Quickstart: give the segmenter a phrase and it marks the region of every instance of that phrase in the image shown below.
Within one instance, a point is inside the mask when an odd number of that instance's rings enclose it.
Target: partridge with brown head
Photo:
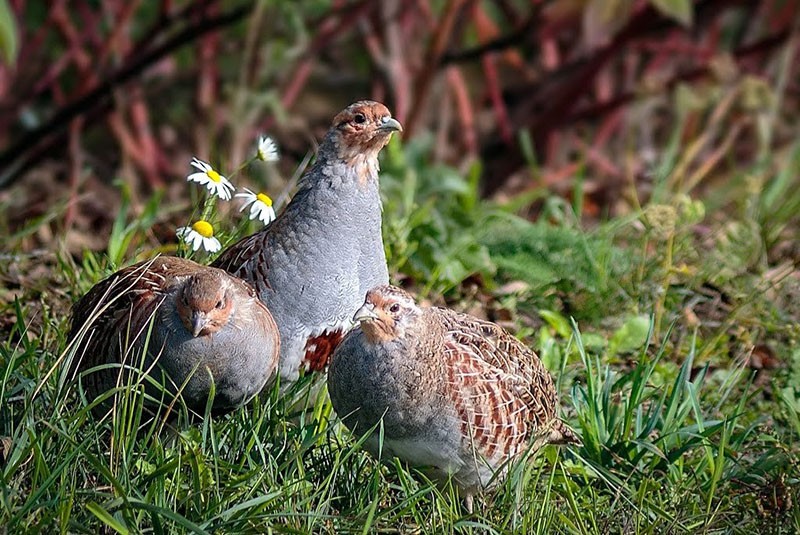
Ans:
[[[368,292],[364,303],[354,317],[361,325],[346,336],[333,355],[328,376],[328,387],[333,406],[348,428],[359,436],[375,428],[363,445],[374,455],[395,456],[414,466],[427,467],[434,478],[444,480],[450,477],[465,492],[470,509],[473,494],[486,487],[508,469],[508,462],[547,443],[558,444],[577,442],[577,437],[557,416],[558,400],[552,378],[533,351],[495,324],[447,309],[420,307],[406,291],[392,286],[380,286]]]
[[[286,381],[296,380],[301,371],[325,369],[333,350],[350,327],[353,311],[358,308],[366,291],[374,286],[388,283],[388,273],[382,239],[381,216],[382,211],[378,178],[378,153],[388,142],[393,132],[401,131],[401,127],[382,103],[361,101],[348,106],[334,118],[333,124],[320,145],[315,163],[299,182],[296,194],[277,219],[263,230],[242,240],[225,250],[213,264],[251,283],[274,316],[281,334],[280,375]]]
[[[125,369],[149,371],[150,377],[172,395],[179,391],[190,408],[201,412],[205,407],[213,384],[216,391],[212,407],[217,411],[229,410],[245,403],[260,391],[276,370],[280,342],[277,328],[269,311],[257,298],[251,287],[221,270],[200,265],[189,260],[164,256],[120,270],[96,285],[74,305],[69,341],[76,345],[71,370],[79,375],[89,397],[94,398],[113,388],[127,384]],[[162,393],[145,381],[151,396],[159,398]]]

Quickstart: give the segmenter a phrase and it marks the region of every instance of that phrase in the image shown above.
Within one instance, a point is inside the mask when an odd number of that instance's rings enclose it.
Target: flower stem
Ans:
[[[238,168],[228,175],[227,175],[229,179],[234,177],[249,165],[257,159],[257,157],[253,156],[241,164]]]
[[[217,196],[212,194],[207,196],[203,208],[201,218],[202,220],[209,221],[214,211],[215,203],[216,205]]]

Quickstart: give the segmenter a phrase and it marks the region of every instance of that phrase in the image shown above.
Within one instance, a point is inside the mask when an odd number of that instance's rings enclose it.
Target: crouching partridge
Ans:
[[[560,444],[577,442],[577,437],[556,415],[558,401],[552,378],[533,351],[495,324],[447,309],[420,307],[408,293],[396,287],[384,285],[370,290],[354,318],[361,325],[346,336],[333,355],[329,369],[328,386],[334,409],[353,433],[360,436],[375,428],[364,444],[367,450],[375,456],[395,456],[414,466],[427,467],[432,478],[445,480],[450,477],[465,494],[468,509],[472,509],[472,496],[506,472],[510,461],[547,443]]]
[[[294,197],[277,219],[263,230],[240,241],[223,252],[213,264],[251,283],[274,316],[281,335],[280,375],[285,381],[295,381],[303,370],[325,370],[333,350],[350,327],[353,311],[359,307],[366,291],[377,285],[389,283],[381,231],[381,205],[378,177],[378,153],[388,142],[393,132],[400,131],[401,127],[383,104],[362,100],[349,106],[337,115],[319,148],[315,163],[300,180]]]
[[[190,409],[201,412],[205,409],[213,383],[215,387],[213,409],[217,412],[229,410],[244,404],[259,392],[276,370],[279,350],[279,333],[270,312],[257,298],[252,288],[222,270],[203,266],[186,259],[162,256],[121,270],[96,285],[74,305],[70,340],[76,345],[71,370],[82,375],[81,379],[88,395],[93,398],[115,387],[126,384],[126,374],[121,374],[122,369],[143,369],[168,392],[174,395],[179,390]],[[144,380],[148,392],[155,397],[161,397],[159,390]]]

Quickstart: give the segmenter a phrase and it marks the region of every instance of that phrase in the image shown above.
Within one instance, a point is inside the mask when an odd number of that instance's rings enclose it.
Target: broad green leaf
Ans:
[[[95,502],[89,502],[85,507],[106,525],[118,533],[122,534],[126,534],[130,533],[127,527],[115,518],[107,511]]]
[[[539,310],[539,314],[556,332],[560,336],[564,338],[568,338],[572,331],[568,320],[558,312],[549,310]]]
[[[605,347],[606,343],[606,339],[602,335],[595,333],[582,333],[584,347],[590,350],[595,351],[600,351]]]
[[[629,318],[625,322],[613,335],[609,344],[609,354],[622,353],[633,351],[640,348],[646,343],[649,331],[650,321],[648,317],[639,315]]]
[[[16,20],[7,0],[0,0],[0,53],[7,64],[12,65],[16,62],[18,50],[18,33]]]
[[[665,15],[677,21],[687,27],[692,25],[693,17],[692,0],[651,0],[651,4]]]

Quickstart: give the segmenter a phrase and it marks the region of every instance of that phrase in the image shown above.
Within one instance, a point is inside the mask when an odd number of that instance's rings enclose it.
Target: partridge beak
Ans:
[[[205,313],[196,310],[192,311],[191,320],[191,327],[192,333],[194,337],[198,337],[206,327],[208,320]]]
[[[353,318],[353,322],[362,322],[377,319],[378,315],[374,311],[372,305],[366,303],[357,310]]]
[[[388,132],[402,132],[403,129],[401,124],[395,119],[391,117],[382,118],[380,126],[377,128],[381,131]]]

